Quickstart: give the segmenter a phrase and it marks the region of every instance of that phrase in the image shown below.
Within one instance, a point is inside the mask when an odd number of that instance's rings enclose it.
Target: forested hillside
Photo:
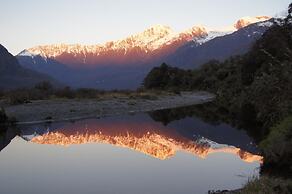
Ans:
[[[236,117],[244,115],[255,120],[261,126],[259,129],[262,135],[262,142],[260,145],[265,157],[264,166],[271,166],[275,169],[278,168],[285,169],[286,172],[292,172],[292,126],[291,122],[292,102],[292,21],[291,13],[292,11],[292,4],[290,4],[288,17],[282,20],[278,19],[270,29],[257,41],[249,52],[242,56],[235,56],[223,62],[215,61],[211,61],[202,66],[199,70],[183,70],[171,67],[165,64],[158,68],[154,68],[146,77],[143,84],[145,88],[171,90],[205,90],[217,94],[217,99],[216,103],[227,110],[232,115]]]

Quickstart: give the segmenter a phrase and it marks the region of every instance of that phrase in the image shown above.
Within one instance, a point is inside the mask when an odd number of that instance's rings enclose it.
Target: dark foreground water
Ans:
[[[211,190],[240,188],[251,176],[257,176],[261,160],[253,140],[243,131],[235,129],[224,123],[209,124],[196,117],[180,117],[176,115],[176,119],[163,118],[165,112],[154,114],[141,114],[84,120],[73,122],[67,122],[28,126],[22,126],[10,129],[0,137],[0,193],[7,194],[51,194],[55,193],[70,194],[104,193],[115,194],[123,193],[128,194],[151,194],[206,193]]]

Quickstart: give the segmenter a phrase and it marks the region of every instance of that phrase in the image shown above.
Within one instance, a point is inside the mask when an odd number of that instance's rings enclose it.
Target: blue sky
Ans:
[[[25,48],[29,48],[37,45],[59,43],[70,43],[93,44],[101,43],[111,40],[116,40],[141,31],[156,24],[161,24],[171,26],[174,30],[179,31],[184,30],[199,24],[214,28],[231,25],[240,17],[247,16],[267,15],[272,16],[286,9],[291,0],[184,0],[79,0],[0,0],[0,44],[3,44],[11,53],[16,54]]]

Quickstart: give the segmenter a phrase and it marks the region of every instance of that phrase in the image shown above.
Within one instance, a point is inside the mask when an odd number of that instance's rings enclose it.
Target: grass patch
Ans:
[[[172,95],[175,93],[172,91],[163,91],[155,90],[149,89],[151,90],[145,90],[144,88],[140,88],[136,90],[112,90],[108,91],[90,88],[85,88],[73,89],[69,87],[58,88],[54,88],[50,83],[46,82],[42,82],[37,84],[32,88],[21,88],[13,90],[7,91],[0,91],[0,99],[2,99],[7,103],[11,105],[15,105],[29,103],[36,100],[62,99],[95,99],[99,100],[114,99],[136,99],[153,100],[157,100],[158,96],[165,95]],[[176,94],[180,94],[177,91]]]
[[[260,147],[263,153],[265,159],[264,161],[264,165],[268,165],[276,169],[274,170],[282,169],[287,172],[292,172],[292,116],[289,116],[277,125],[276,126],[271,128],[269,134],[265,140],[264,140],[260,143]]]
[[[242,189],[237,193],[246,194],[291,194],[292,192],[292,181],[279,178],[270,177],[264,176],[263,176],[259,178],[254,178],[250,179],[243,189]]]

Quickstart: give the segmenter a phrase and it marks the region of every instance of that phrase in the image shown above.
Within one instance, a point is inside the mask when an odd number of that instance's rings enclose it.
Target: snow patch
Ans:
[[[274,23],[270,21],[265,21],[267,22],[259,22],[257,25],[261,27],[270,27],[274,25]]]
[[[202,38],[194,38],[193,41],[200,45],[201,45],[215,38],[220,37],[233,33],[235,31],[209,31],[208,33],[207,31],[207,36],[206,36]]]
[[[266,21],[272,18],[268,16],[257,16],[255,17],[244,17],[239,19],[234,25],[235,28],[238,29],[242,28],[254,23]]]
[[[23,56],[32,57],[32,59],[35,55],[30,52],[29,51],[25,49],[26,50],[24,50],[17,55],[18,56]]]

